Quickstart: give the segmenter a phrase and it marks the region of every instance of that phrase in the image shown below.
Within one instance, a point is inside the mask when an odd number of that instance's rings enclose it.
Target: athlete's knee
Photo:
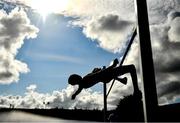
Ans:
[[[134,65],[132,64],[131,64],[127,66],[130,72],[136,72],[136,69]]]
[[[132,77],[136,77],[137,75],[135,66],[132,64],[130,65],[129,66],[129,71]]]
[[[118,67],[115,69],[114,70],[115,73],[119,75],[124,75],[122,74],[130,73],[132,77],[133,76],[136,75],[136,69],[134,65],[132,64],[130,65],[125,65]]]
[[[135,69],[135,65],[133,64],[128,65],[130,68]]]

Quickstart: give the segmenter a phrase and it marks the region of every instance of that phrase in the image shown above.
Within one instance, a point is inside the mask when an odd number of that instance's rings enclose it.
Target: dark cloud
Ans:
[[[167,15],[165,20],[160,23],[154,23],[150,25],[151,39],[153,53],[153,57],[155,70],[155,74],[157,87],[157,91],[159,96],[158,101],[162,104],[173,101],[173,99],[179,96],[180,94],[178,90],[180,84],[178,82],[180,79],[179,72],[180,74],[180,36],[179,38],[180,30],[180,18],[179,20],[180,15],[180,11],[170,10],[167,11],[169,12],[164,15]],[[161,10],[163,13],[163,8],[162,10]],[[168,5],[169,4],[165,5],[168,6]]]
[[[168,19],[171,20],[172,20],[177,17],[180,17],[180,12],[174,11],[176,12],[172,11],[174,12],[170,12],[168,15]]]
[[[178,72],[180,73],[180,59],[173,59],[175,60],[171,61],[168,63],[164,65],[159,68],[161,72],[171,73]]]
[[[158,90],[158,95],[159,97],[171,95],[171,97],[176,96],[180,94],[180,81],[172,81],[174,82],[169,82],[166,84],[160,85],[158,88],[159,92]]]
[[[132,22],[125,20],[119,19],[121,18],[117,15],[109,14],[105,16],[102,16],[98,21],[100,26],[99,27],[100,30],[105,30],[118,31],[123,30],[129,26],[131,23],[132,25]]]
[[[180,42],[172,42],[167,44],[169,48],[170,49],[176,51],[176,52],[179,51],[180,47]]]
[[[170,42],[166,43],[162,44],[164,45],[160,45],[164,48],[160,51],[156,51],[155,49],[154,54],[154,63],[156,72],[161,73],[171,73],[173,74],[177,72],[180,72],[180,58],[178,57],[180,52],[179,47],[180,49],[180,47],[179,43],[173,43]]]
[[[0,73],[0,78],[3,80],[7,78],[9,78],[13,76],[13,74],[11,72],[7,71],[8,72],[4,72]]]

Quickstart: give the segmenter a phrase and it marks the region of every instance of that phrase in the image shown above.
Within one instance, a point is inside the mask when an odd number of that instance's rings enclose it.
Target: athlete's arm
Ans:
[[[71,99],[74,100],[78,94],[82,91],[83,88],[82,88],[79,86],[78,90],[73,94]]]

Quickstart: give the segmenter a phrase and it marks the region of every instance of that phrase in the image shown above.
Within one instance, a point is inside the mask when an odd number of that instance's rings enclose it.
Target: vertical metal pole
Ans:
[[[104,122],[108,121],[107,120],[107,104],[106,91],[106,83],[103,83],[104,97]]]
[[[152,51],[150,37],[149,24],[148,20],[148,16],[147,5],[146,0],[135,0],[135,7],[137,16],[138,28],[137,32],[139,37],[140,47],[141,65],[142,78],[144,90],[144,103],[145,119],[147,122],[151,121],[155,121],[155,117],[157,112],[157,108],[158,104],[157,99],[156,87],[154,71],[154,68],[152,56]]]

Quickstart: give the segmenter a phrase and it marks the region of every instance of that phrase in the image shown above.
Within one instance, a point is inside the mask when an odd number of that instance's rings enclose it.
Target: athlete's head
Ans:
[[[72,76],[71,74],[68,80],[68,83],[72,85],[74,85],[79,84],[82,79],[82,77],[81,76],[76,74],[72,74]]]

